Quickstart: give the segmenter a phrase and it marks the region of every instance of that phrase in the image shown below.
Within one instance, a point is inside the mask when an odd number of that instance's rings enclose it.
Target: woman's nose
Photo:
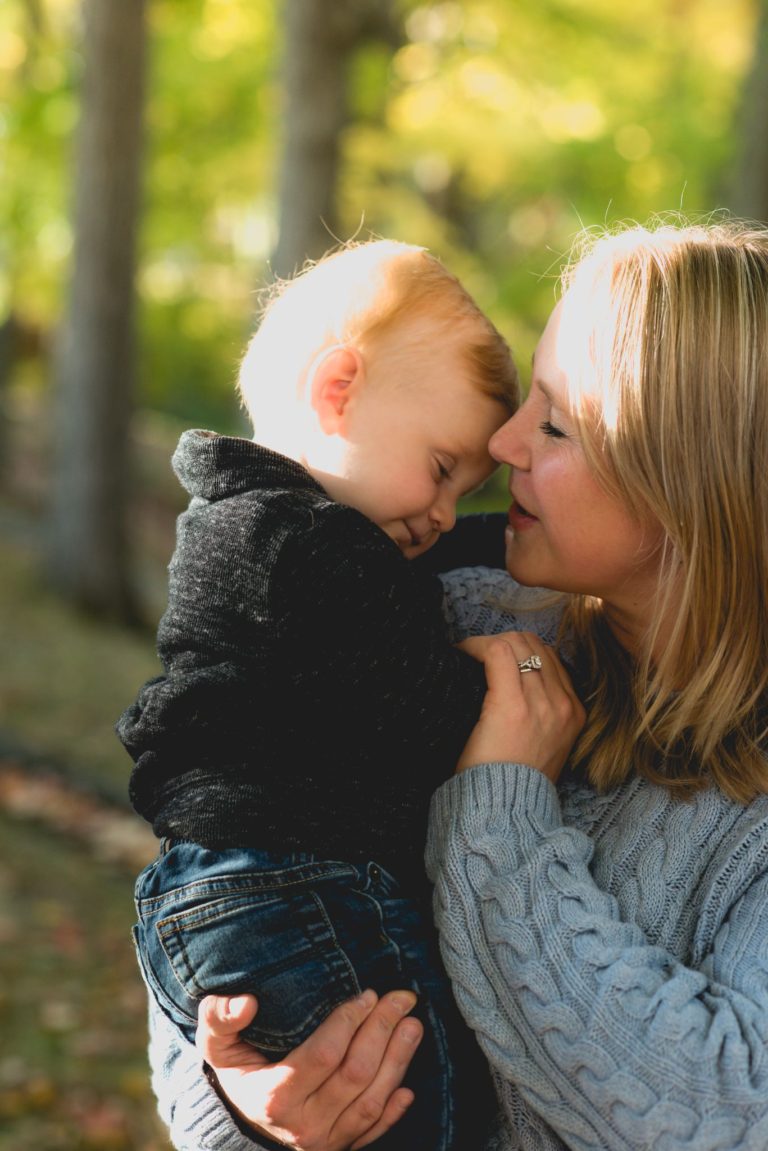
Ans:
[[[489,442],[489,452],[493,459],[502,464],[522,466],[519,462],[522,450],[520,411],[518,411],[499,428],[492,436]]]

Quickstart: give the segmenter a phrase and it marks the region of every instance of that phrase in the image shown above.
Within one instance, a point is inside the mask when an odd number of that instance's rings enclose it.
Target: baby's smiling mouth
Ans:
[[[428,549],[435,542],[439,535],[437,531],[430,529],[420,532],[415,530],[406,522],[405,527],[409,537],[401,544],[402,549],[410,551],[416,549]]]
[[[417,547],[421,545],[427,537],[427,533],[421,533],[413,528],[411,526],[407,521],[404,521],[406,530],[410,538],[409,547]]]

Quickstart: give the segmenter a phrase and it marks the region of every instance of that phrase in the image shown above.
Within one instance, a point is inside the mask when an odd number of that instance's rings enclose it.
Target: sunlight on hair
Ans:
[[[593,292],[579,290],[574,286],[563,296],[557,342],[558,362],[567,368],[566,388],[570,404],[577,419],[598,418],[606,429],[615,430],[618,424],[620,403],[618,388],[614,386],[614,374],[612,370],[612,341],[614,321],[607,292],[600,291],[604,285],[595,282]],[[598,316],[602,317],[601,324],[595,324]]]
[[[295,278],[276,282],[263,292],[262,318],[242,361],[238,384],[258,442],[294,459],[316,416],[312,400],[312,377],[318,366],[333,347],[353,346],[364,360],[389,355],[391,359],[423,354],[432,340],[464,350],[469,377],[480,392],[506,403],[513,409],[518,401],[517,375],[507,345],[458,279],[423,247],[393,240],[378,239],[349,243],[304,268]]]

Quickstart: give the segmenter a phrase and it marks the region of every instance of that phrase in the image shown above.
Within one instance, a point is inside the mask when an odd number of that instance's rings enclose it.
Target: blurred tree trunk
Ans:
[[[349,65],[357,49],[368,39],[382,39],[390,43],[398,42],[398,27],[392,0],[282,0],[284,45],[283,52],[284,131],[279,186],[279,237],[272,259],[272,274],[281,277],[291,276],[308,258],[318,258],[338,240],[337,193],[342,133],[349,115],[347,84]]]
[[[745,87],[742,105],[740,148],[730,198],[730,207],[737,215],[768,222],[768,0],[758,0],[759,13],[752,66]]]
[[[15,358],[15,319],[11,311],[0,323],[0,488],[4,483],[8,466],[8,455],[10,440],[8,429],[8,390],[12,375],[12,371]]]
[[[129,573],[126,522],[128,459],[128,428],[134,379],[134,279],[141,162],[141,134],[145,45],[145,0],[83,0],[84,34],[84,74],[74,190],[74,260],[68,302],[55,356],[55,456],[52,488],[51,575],[61,593],[84,609],[130,622],[136,619],[136,606]]]

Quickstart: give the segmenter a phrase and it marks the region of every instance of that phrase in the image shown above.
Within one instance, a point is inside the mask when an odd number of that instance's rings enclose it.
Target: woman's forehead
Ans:
[[[533,379],[551,399],[554,394],[564,392],[567,388],[568,356],[568,348],[562,337],[563,328],[562,321],[562,300],[552,311],[532,358]]]

